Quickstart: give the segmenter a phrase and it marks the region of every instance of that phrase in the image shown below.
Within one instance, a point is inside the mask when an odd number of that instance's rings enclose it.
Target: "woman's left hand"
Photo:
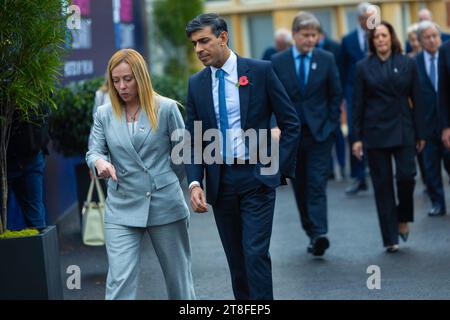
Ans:
[[[416,143],[416,148],[418,153],[421,153],[423,150],[425,146],[426,142],[425,140],[418,140]]]

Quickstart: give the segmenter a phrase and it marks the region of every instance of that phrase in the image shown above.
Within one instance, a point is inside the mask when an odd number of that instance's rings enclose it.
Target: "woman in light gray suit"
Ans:
[[[108,65],[109,92],[111,103],[99,107],[95,115],[90,144],[86,159],[89,166],[97,175],[108,180],[108,188],[105,215],[105,235],[109,266],[106,288],[106,299],[135,299],[137,295],[141,244],[144,233],[148,232],[163,270],[169,299],[195,299],[191,270],[191,257],[188,230],[189,211],[185,202],[179,181],[183,178],[184,168],[173,165],[170,155],[175,142],[171,143],[171,135],[174,130],[184,128],[184,123],[177,106],[174,101],[156,94],[153,90],[145,61],[139,53],[131,49],[122,49],[112,56]]]

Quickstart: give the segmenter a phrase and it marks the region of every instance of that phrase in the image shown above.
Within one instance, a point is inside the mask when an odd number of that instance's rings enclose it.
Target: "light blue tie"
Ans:
[[[436,70],[434,60],[435,62],[435,56],[433,55],[431,55],[430,60],[430,65],[429,76],[434,89],[437,93],[436,78]]]
[[[226,149],[227,151],[226,134],[226,130],[229,129],[228,114],[226,105],[225,86],[225,71],[219,68],[216,72],[216,76],[219,80],[219,114],[220,130],[222,134],[222,153],[224,161],[227,157]]]
[[[305,63],[306,55],[304,54],[300,54],[299,57],[300,61],[298,74],[300,83],[301,94],[305,94],[306,84]]]

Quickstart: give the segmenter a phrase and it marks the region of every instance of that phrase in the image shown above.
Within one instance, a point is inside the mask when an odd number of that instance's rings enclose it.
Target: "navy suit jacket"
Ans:
[[[314,137],[318,141],[324,141],[333,133],[337,130],[339,124],[340,114],[340,105],[342,98],[342,91],[340,82],[338,69],[332,54],[321,49],[313,49],[310,65],[309,75],[304,95],[301,93],[299,81],[295,68],[295,64],[291,48],[272,56],[273,68],[286,89],[296,109],[300,119],[304,119]]]
[[[443,45],[441,46],[439,56],[439,87],[438,91],[439,95],[439,107],[441,124],[441,128],[450,128],[450,117],[449,119],[450,111],[450,48],[450,41],[448,41]]]
[[[352,98],[349,94],[351,95],[355,77],[356,63],[365,57],[366,57],[366,53],[361,50],[358,38],[358,34],[356,29],[344,37],[342,41],[339,60],[341,64],[341,68],[340,73],[342,86],[347,99]]]
[[[440,135],[440,129],[438,115],[438,105],[437,101],[438,97],[436,92],[434,89],[430,79],[426,70],[426,67],[424,59],[424,54],[425,53],[421,52],[414,57],[417,64],[420,84],[421,93],[424,104],[424,114],[425,118],[426,126],[430,134],[436,135],[436,134]]]
[[[267,61],[243,58],[238,56],[237,63],[238,77],[247,76],[249,85],[239,87],[241,126],[244,131],[248,129],[268,129],[267,143],[270,147],[271,114],[275,114],[281,133],[279,145],[279,171],[273,175],[261,175],[259,169],[263,166],[259,161],[255,168],[255,177],[267,186],[275,188],[280,185],[282,176],[292,178],[295,173],[295,158],[300,132],[300,123],[296,111],[283,86],[273,70],[271,63]],[[202,134],[209,129],[217,129],[218,127],[215,115],[212,88],[211,69],[208,67],[190,77],[189,82],[186,108],[187,113],[186,128],[194,138],[194,121],[202,121]],[[188,182],[197,181],[202,182],[206,171],[206,192],[207,202],[214,205],[218,197],[221,175],[221,164],[196,164],[192,161],[186,167]],[[194,139],[191,139],[191,158],[195,156]],[[202,142],[202,153],[209,142]]]
[[[353,102],[353,117],[352,117],[355,141],[363,140],[367,148],[384,148],[415,145],[416,141],[427,138],[427,130],[425,126],[423,98],[421,93],[417,65],[412,58],[401,54],[392,54],[388,74],[382,72],[381,61],[374,54],[357,63]]]

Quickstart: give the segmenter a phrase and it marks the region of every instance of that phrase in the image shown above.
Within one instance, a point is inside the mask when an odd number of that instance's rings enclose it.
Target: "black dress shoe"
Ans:
[[[361,191],[365,191],[368,190],[368,187],[365,181],[366,180],[355,180],[350,187],[349,187],[345,190],[346,194],[353,195],[354,195]]]
[[[307,251],[315,256],[322,256],[325,252],[325,250],[329,248],[330,244],[328,238],[325,236],[320,236],[312,240],[308,246]]]
[[[428,211],[428,215],[432,217],[437,216],[442,216],[446,214],[445,210],[439,205],[435,205]]]

